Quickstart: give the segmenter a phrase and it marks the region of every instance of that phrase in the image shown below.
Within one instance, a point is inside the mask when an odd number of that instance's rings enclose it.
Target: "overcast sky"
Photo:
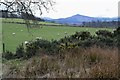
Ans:
[[[49,11],[49,13],[43,12],[45,13],[41,16],[43,17],[47,17],[54,18],[54,19],[57,18],[63,18],[71,16],[77,14],[78,14],[94,17],[117,17],[118,15],[118,4],[119,0],[52,0],[56,2],[56,5],[54,6],[54,10]]]

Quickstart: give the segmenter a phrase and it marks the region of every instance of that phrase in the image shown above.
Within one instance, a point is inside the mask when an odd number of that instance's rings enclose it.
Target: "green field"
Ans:
[[[0,18],[0,53],[2,53],[2,20]]]
[[[91,28],[83,27],[85,28],[81,27],[76,27],[60,26],[42,26],[42,28],[34,28],[30,29],[30,34],[28,31],[25,25],[23,24],[17,24],[7,23],[3,23],[2,26],[3,30],[2,28],[3,36],[3,41],[5,44],[5,49],[10,51],[15,52],[16,48],[19,44],[24,43],[26,41],[35,40],[37,36],[38,37],[41,37],[43,39],[50,40],[54,39],[52,40],[59,40],[59,39],[64,37],[70,35],[74,34],[76,31],[89,31],[92,33],[90,34],[95,34],[96,30],[102,29],[106,29],[106,28]],[[112,29],[107,29],[108,30],[112,31]],[[44,24],[46,24],[45,22],[41,23]],[[50,23],[46,23],[48,24],[52,24]],[[67,32],[67,34],[64,33]],[[12,34],[15,33],[15,35]]]
[[[7,18],[3,18],[2,21],[5,22],[24,22],[24,20],[22,19],[18,19],[12,18],[14,19],[9,18],[11,19]],[[52,25],[60,25],[62,24],[58,24],[46,22],[39,22],[39,24]],[[30,22],[31,23],[32,23],[31,19]]]

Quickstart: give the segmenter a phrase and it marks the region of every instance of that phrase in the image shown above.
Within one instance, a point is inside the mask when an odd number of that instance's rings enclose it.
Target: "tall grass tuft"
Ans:
[[[13,75],[17,77],[32,78],[117,78],[118,76],[118,49],[116,48],[111,48],[113,49],[108,48],[104,49],[99,47],[93,46],[94,47],[86,48],[77,48],[66,50],[63,51],[56,55],[51,55],[41,54],[34,57],[24,62],[24,64],[20,68],[16,70],[18,74],[17,74],[13,71],[12,75],[9,74],[8,76],[11,77],[13,77]]]

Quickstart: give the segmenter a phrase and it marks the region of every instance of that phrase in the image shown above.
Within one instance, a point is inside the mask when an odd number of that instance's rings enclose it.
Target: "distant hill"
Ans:
[[[84,22],[89,22],[96,21],[94,22],[99,21],[116,21],[119,19],[115,18],[111,18],[97,17],[91,17],[78,14],[74,15],[70,17],[65,18],[53,19],[49,18],[51,19],[47,18],[44,19],[46,20],[58,23],[65,24],[75,24],[79,25],[83,23]]]
[[[96,21],[97,21],[95,18],[81,15],[77,14],[78,15],[74,15],[70,17],[57,19],[54,19],[55,22],[65,24],[81,24],[83,22]]]
[[[53,20],[53,19],[48,17],[44,17],[41,19],[48,20]]]
[[[112,18],[98,17],[91,17],[78,14],[65,18],[54,19],[47,17],[40,18],[30,14],[27,16],[29,16],[28,19],[30,20],[34,17],[39,21],[44,21],[56,23],[62,24],[75,25],[82,25],[83,22],[90,22],[95,21],[93,22],[102,21],[116,21],[119,19],[117,18]],[[21,19],[25,18],[23,14],[21,15],[15,14],[11,14],[5,10],[1,10],[0,13],[0,17],[5,18],[21,18]]]

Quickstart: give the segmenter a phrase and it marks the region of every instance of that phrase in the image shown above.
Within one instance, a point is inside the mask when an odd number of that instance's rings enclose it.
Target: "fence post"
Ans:
[[[3,53],[5,53],[5,44],[3,42]]]

